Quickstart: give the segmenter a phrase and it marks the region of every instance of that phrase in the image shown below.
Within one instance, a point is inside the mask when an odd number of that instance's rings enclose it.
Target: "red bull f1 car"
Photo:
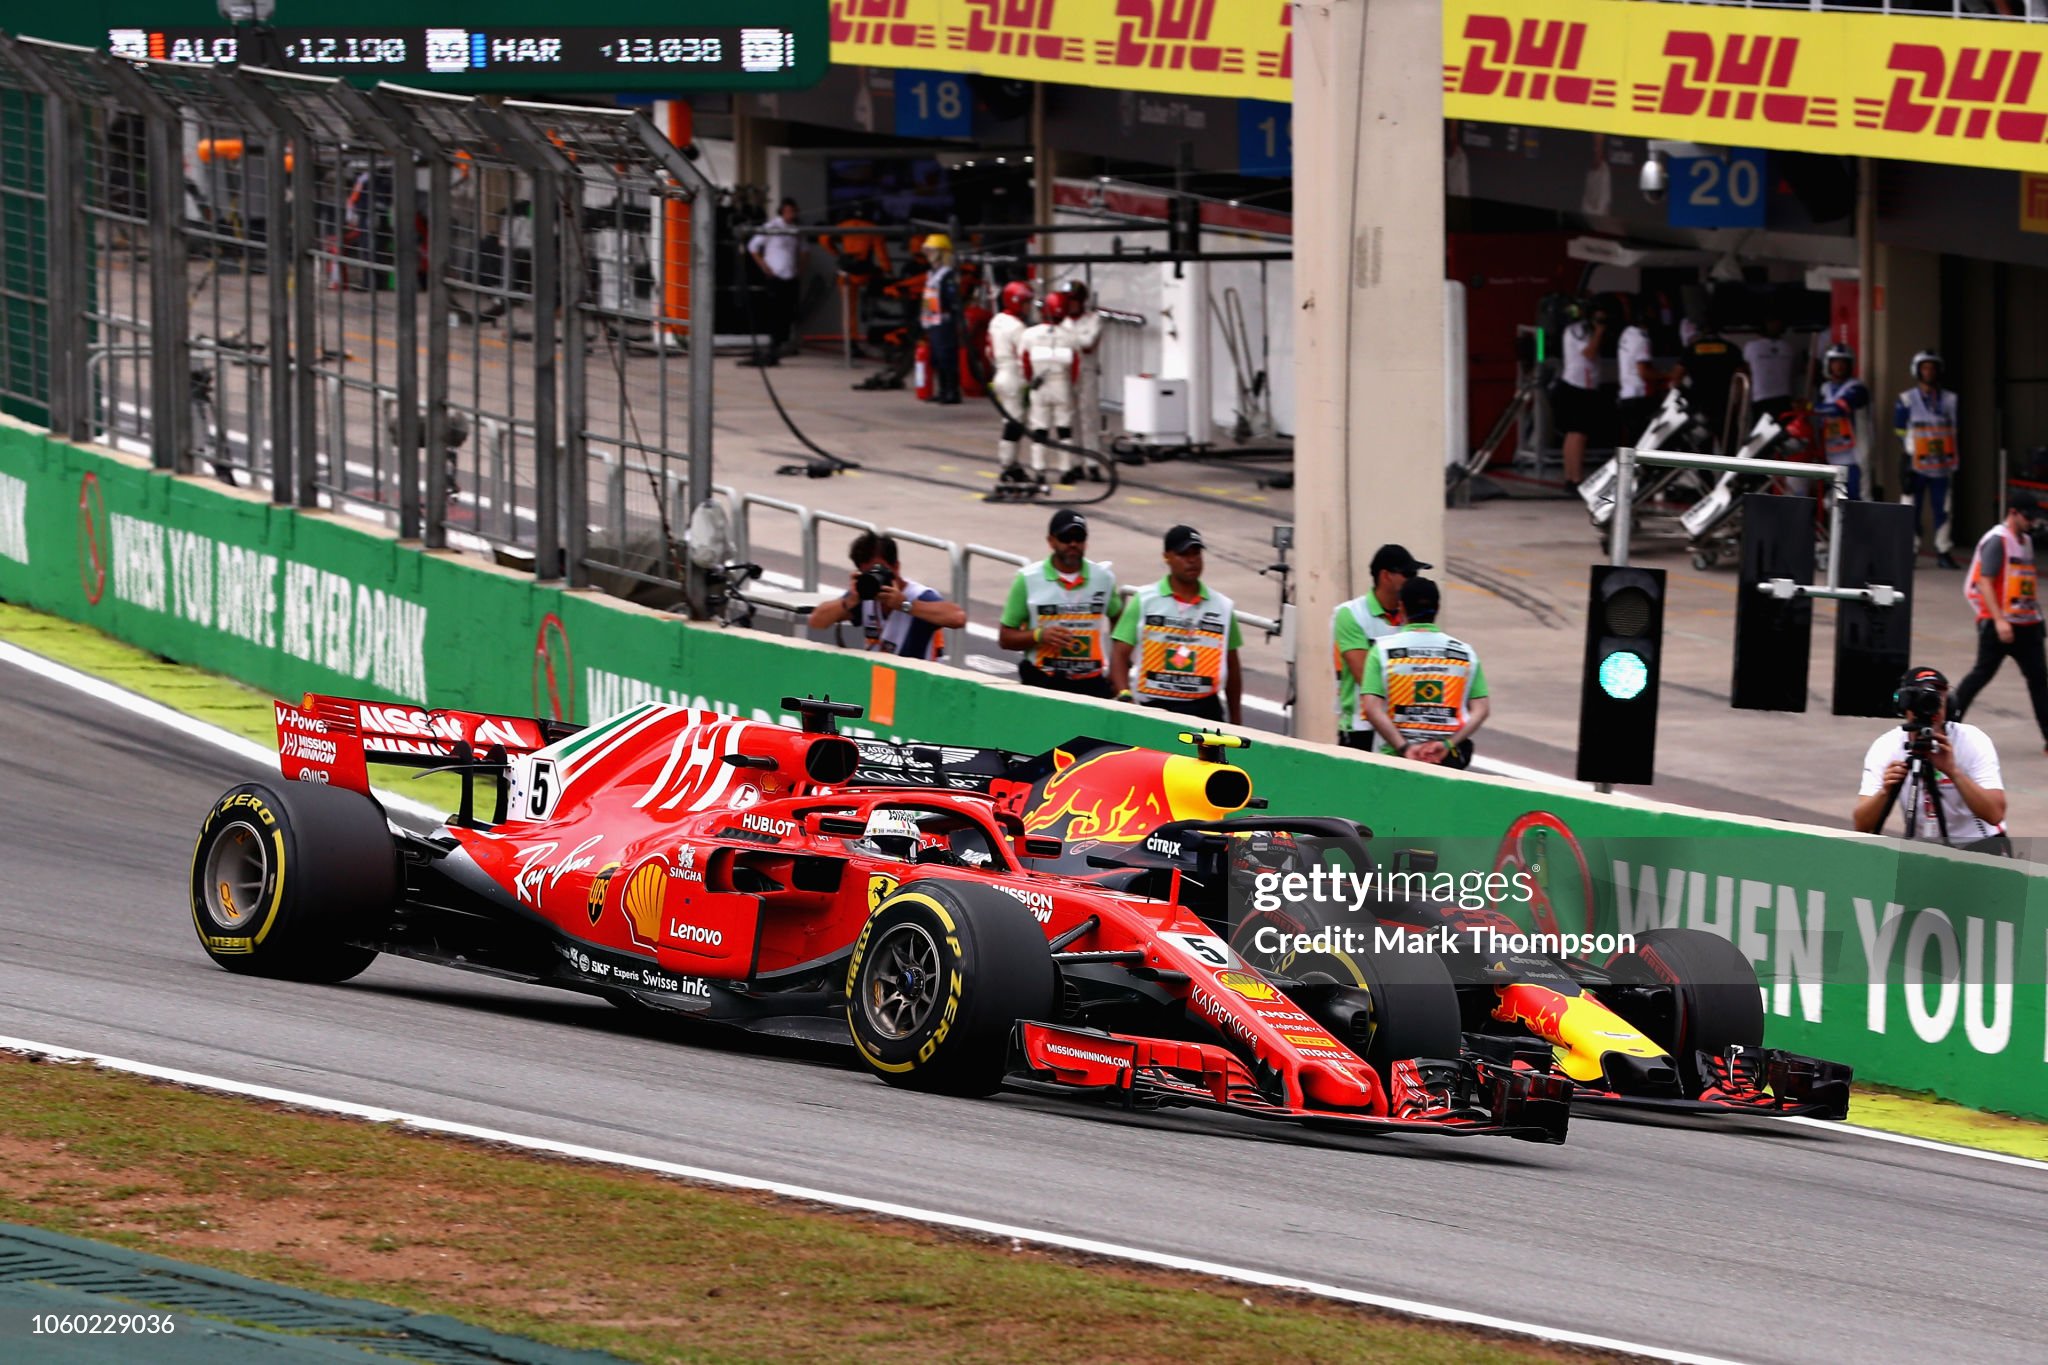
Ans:
[[[1565,1138],[1571,1081],[1514,1053],[1468,1050],[1404,955],[1362,956],[1354,977],[1254,963],[1202,912],[1198,836],[1253,804],[1250,780],[1212,735],[1190,756],[1080,739],[1042,755],[855,741],[835,729],[857,706],[786,698],[800,728],[651,703],[591,726],[315,696],[276,707],[283,780],[241,783],[208,809],[191,864],[191,915],[206,953],[228,971],[329,983],[350,979],[383,952],[601,995],[621,1005],[851,1045],[866,1068],[894,1085],[972,1096],[1012,1085],[1138,1107],[1186,1106],[1336,1128]],[[367,763],[450,769],[464,776],[461,809],[426,834],[391,823],[370,793]]]

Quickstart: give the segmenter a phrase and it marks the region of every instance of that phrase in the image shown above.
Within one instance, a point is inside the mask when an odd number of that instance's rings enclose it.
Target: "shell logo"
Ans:
[[[625,890],[623,904],[626,917],[635,939],[646,944],[657,944],[668,879],[666,868],[658,861],[649,861],[634,872]]]
[[[1216,978],[1218,984],[1247,999],[1258,1001],[1274,1001],[1280,998],[1278,989],[1256,976],[1240,972],[1221,972]]]

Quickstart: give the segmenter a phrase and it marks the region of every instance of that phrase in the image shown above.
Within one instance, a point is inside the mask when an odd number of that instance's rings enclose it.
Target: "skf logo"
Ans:
[[[2040,144],[2048,132],[2048,115],[2028,109],[2041,61],[2040,53],[1962,47],[1954,53],[1953,62],[1943,49],[1929,44],[1894,43],[1886,68],[1899,74],[1886,101],[1857,97],[1854,113],[1857,128],[1911,134],[1932,131],[1935,136],[1979,140],[1994,132],[1997,141]]]
[[[830,11],[830,41],[835,44],[846,43],[914,48],[931,48],[935,46],[934,25],[905,22],[909,0],[832,0]]]
[[[1839,103],[1834,97],[1799,94],[1791,89],[1800,50],[1799,38],[1730,34],[1718,40],[1709,33],[1680,30],[1667,34],[1662,54],[1671,61],[1663,83],[1637,82],[1632,93],[1636,113],[1725,119],[1832,128],[1839,121]]]
[[[964,0],[972,15],[966,27],[952,26],[948,32],[948,44],[953,50],[1006,56],[1033,57],[1043,60],[1080,62],[1085,59],[1084,42],[1081,38],[1064,36],[1057,32],[1053,14],[1057,0]]]
[[[1518,26],[1502,15],[1469,15],[1462,36],[1469,45],[1463,67],[1445,67],[1445,92],[1544,101],[1611,109],[1616,105],[1617,81],[1578,74],[1587,32],[1586,23],[1522,19]]]
[[[1243,51],[1208,41],[1218,0],[1116,0],[1116,13],[1120,21],[1117,38],[1097,40],[1096,63],[1104,65],[1241,74],[1244,68]]]

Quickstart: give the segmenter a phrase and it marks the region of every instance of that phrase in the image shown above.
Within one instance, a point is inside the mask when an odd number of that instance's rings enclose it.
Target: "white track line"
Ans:
[[[1784,1116],[1781,1122],[1830,1131],[1847,1131],[1875,1140],[1936,1152],[1966,1156],[1995,1163],[2048,1172],[2048,1161],[1988,1150],[1958,1146],[1953,1144],[1846,1123],[1799,1116]]]
[[[765,1193],[779,1197],[1154,1267],[1319,1297],[1405,1316],[1568,1345],[1690,1365],[1730,1365],[1724,1358],[1678,1351],[1188,1257],[830,1191],[433,1118],[14,1038],[0,1036],[0,1051],[64,1062],[82,1063],[198,1089],[249,1098],[428,1133],[452,1136],[602,1165],[631,1169],[702,1184]]]
[[[263,766],[276,770],[278,761],[276,749],[245,738],[89,674],[77,670],[0,639],[0,660],[119,708],[134,715]],[[376,796],[387,809],[440,824],[448,813],[435,806],[391,792],[377,789]]]

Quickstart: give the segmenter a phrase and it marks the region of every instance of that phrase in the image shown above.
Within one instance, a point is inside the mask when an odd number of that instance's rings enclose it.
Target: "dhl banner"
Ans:
[[[1721,144],[2048,172],[2048,25],[1842,13],[1791,12],[1615,0],[1444,0],[1444,116]]]
[[[911,68],[1144,91],[1291,101],[1291,6],[1283,0],[831,0],[831,61],[836,64]]]

